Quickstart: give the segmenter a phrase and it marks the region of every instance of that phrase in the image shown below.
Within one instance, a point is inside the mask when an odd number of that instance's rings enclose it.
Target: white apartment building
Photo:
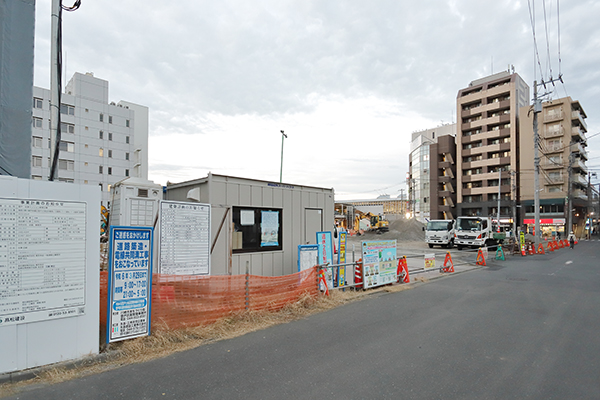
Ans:
[[[113,184],[129,177],[148,178],[148,107],[124,101],[116,103],[108,101],[108,81],[94,77],[92,73],[75,73],[67,85],[61,97],[61,135],[60,152],[57,173],[59,181],[82,184],[100,185],[102,193],[102,204],[106,206],[111,199],[110,191]],[[50,90],[33,86],[32,149],[31,179],[47,180],[50,172]]]
[[[445,135],[456,136],[456,124],[444,124],[435,128],[418,131],[412,133],[409,158],[409,170],[407,180],[409,199],[411,217],[416,219],[421,222],[427,222],[431,217],[430,213],[431,205],[430,188],[431,182],[430,159],[430,146],[436,143],[439,137]]]

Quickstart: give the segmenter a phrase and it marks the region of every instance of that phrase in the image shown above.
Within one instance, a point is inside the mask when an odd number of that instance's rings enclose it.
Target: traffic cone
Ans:
[[[409,271],[408,270],[406,256],[402,256],[399,260],[397,270],[398,282],[401,283],[410,283]]]
[[[453,263],[450,252],[447,252],[444,262],[442,270],[442,272],[448,272],[452,273],[455,272]],[[448,267],[448,263],[450,264]]]
[[[529,255],[535,255],[535,248],[533,244],[531,242],[528,247],[529,253]]]
[[[553,246],[552,241],[548,241],[550,242],[547,242],[547,249],[549,252],[553,252],[554,250]]]
[[[496,251],[495,259],[505,261],[505,257],[504,252],[501,245],[498,245],[498,247]]]
[[[521,254],[522,256],[526,256],[527,255],[526,251],[526,247],[525,244],[522,244],[521,247]]]
[[[329,296],[328,286],[325,278],[325,274],[324,270],[321,269],[318,274],[318,278],[319,288],[320,290],[325,292],[325,295]],[[321,288],[324,287],[324,290]]]
[[[481,249],[480,247],[477,254],[476,265],[481,265],[486,266],[486,263],[485,258]]]
[[[558,243],[557,247],[560,248],[564,248],[564,243],[561,239]]]
[[[537,253],[540,254],[545,254],[545,252],[542,244],[541,242],[538,246]]]

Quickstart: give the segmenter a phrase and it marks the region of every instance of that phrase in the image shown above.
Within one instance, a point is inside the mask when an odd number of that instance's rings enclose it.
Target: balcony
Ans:
[[[572,132],[571,132],[573,140],[581,140],[585,141],[586,139],[584,132],[579,126],[575,126],[573,127],[572,128]]]
[[[546,181],[545,185],[552,185],[565,183],[566,180],[564,175],[561,173],[562,174],[554,175],[549,175],[546,177]]]
[[[571,115],[571,119],[574,120],[576,120],[587,132],[587,124],[584,117],[583,116],[580,112],[576,110],[577,111],[572,111]]]
[[[549,143],[551,142],[545,142],[543,146],[545,148],[547,152],[562,152],[565,150],[565,146],[562,140],[558,141],[560,142]]]
[[[540,166],[544,169],[561,169],[567,167],[567,164],[566,166],[562,157],[559,158],[553,158],[551,159],[545,158],[540,162]]]
[[[588,183],[585,175],[575,173],[573,174],[572,175],[572,183],[575,184],[579,184],[583,186],[587,186]]]
[[[542,137],[546,139],[558,137],[560,137],[564,135],[564,127],[561,125],[559,125],[558,129],[552,128],[554,129],[551,129],[547,126],[544,127],[542,131]]]
[[[586,161],[588,158],[588,154],[585,148],[582,143],[578,142],[580,143],[572,144],[572,147],[571,145],[572,152],[579,154],[581,158],[585,159]]]
[[[556,121],[563,119],[563,114],[562,110],[558,111],[554,111],[546,112],[544,115],[543,122],[545,123],[549,122]]]
[[[575,158],[572,163],[572,168],[581,170],[586,173],[587,173],[587,168],[585,164],[582,159],[578,158]]]
[[[587,201],[588,197],[586,191],[578,189],[576,189],[572,191],[572,194],[573,198],[583,199],[583,200]]]

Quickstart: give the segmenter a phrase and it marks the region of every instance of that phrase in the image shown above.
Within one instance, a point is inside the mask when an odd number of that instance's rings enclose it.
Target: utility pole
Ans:
[[[512,177],[512,195],[513,199],[512,203],[513,213],[513,234],[517,239],[517,194],[516,187],[517,189],[516,180],[516,172],[514,171],[510,171],[510,173]]]
[[[498,192],[498,196],[497,215],[497,223],[499,227],[500,225],[500,217],[501,197],[501,180],[502,172],[500,168],[499,171],[499,177]]]
[[[569,145],[569,152],[570,152],[569,156],[568,177],[567,200],[567,225],[566,227],[568,231],[564,233],[567,235],[571,232],[572,216],[571,218],[572,212],[572,171],[573,155]]]
[[[534,97],[533,102],[534,112],[533,116],[534,150],[534,208],[535,238],[535,248],[537,249],[540,243],[540,206],[539,191],[540,193],[539,184],[539,148],[538,150],[539,143],[538,124],[537,115],[542,111],[541,100],[538,99],[537,92],[537,81],[534,81]]]
[[[284,130],[281,130],[282,137],[281,154],[280,174],[280,183],[282,183],[282,172],[283,158],[284,140],[287,136],[284,132]]]
[[[57,177],[57,168],[59,148],[58,144],[60,140],[60,94],[61,90],[60,85],[61,68],[60,63],[60,56],[61,46],[59,42],[59,33],[61,22],[61,0],[52,0],[51,17],[51,92],[50,115],[50,158],[51,162],[49,180],[52,181]]]

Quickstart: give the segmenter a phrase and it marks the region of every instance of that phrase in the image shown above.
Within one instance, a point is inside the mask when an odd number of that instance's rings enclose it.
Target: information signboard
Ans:
[[[396,240],[388,240],[386,241],[362,241],[362,247],[363,269],[363,283],[365,289],[388,284],[396,281]]]
[[[86,202],[0,198],[0,324],[4,326],[12,324],[20,324],[85,314],[86,296]]]
[[[324,231],[322,232],[317,232],[316,235],[317,245],[320,245],[319,251],[319,255],[318,262],[323,265],[326,264],[333,265],[333,257],[332,234],[330,231]],[[329,289],[333,288],[333,268],[324,268],[325,274],[325,279],[327,283]]]
[[[319,245],[298,245],[298,272],[299,272],[315,267],[318,263]]]
[[[344,230],[339,233],[338,257],[338,264],[346,264],[346,250],[347,234]],[[337,285],[335,286],[341,287],[345,286],[345,280],[346,270],[345,266],[341,265],[338,270]]]
[[[152,268],[151,264],[152,256],[153,227],[128,227],[110,226],[109,254],[110,254],[109,268],[107,322],[107,343],[148,335],[150,331],[150,325]]]
[[[159,263],[158,271],[163,274],[188,275],[210,275],[210,226],[211,208],[209,204],[168,201],[161,201],[159,218],[160,222]]]

